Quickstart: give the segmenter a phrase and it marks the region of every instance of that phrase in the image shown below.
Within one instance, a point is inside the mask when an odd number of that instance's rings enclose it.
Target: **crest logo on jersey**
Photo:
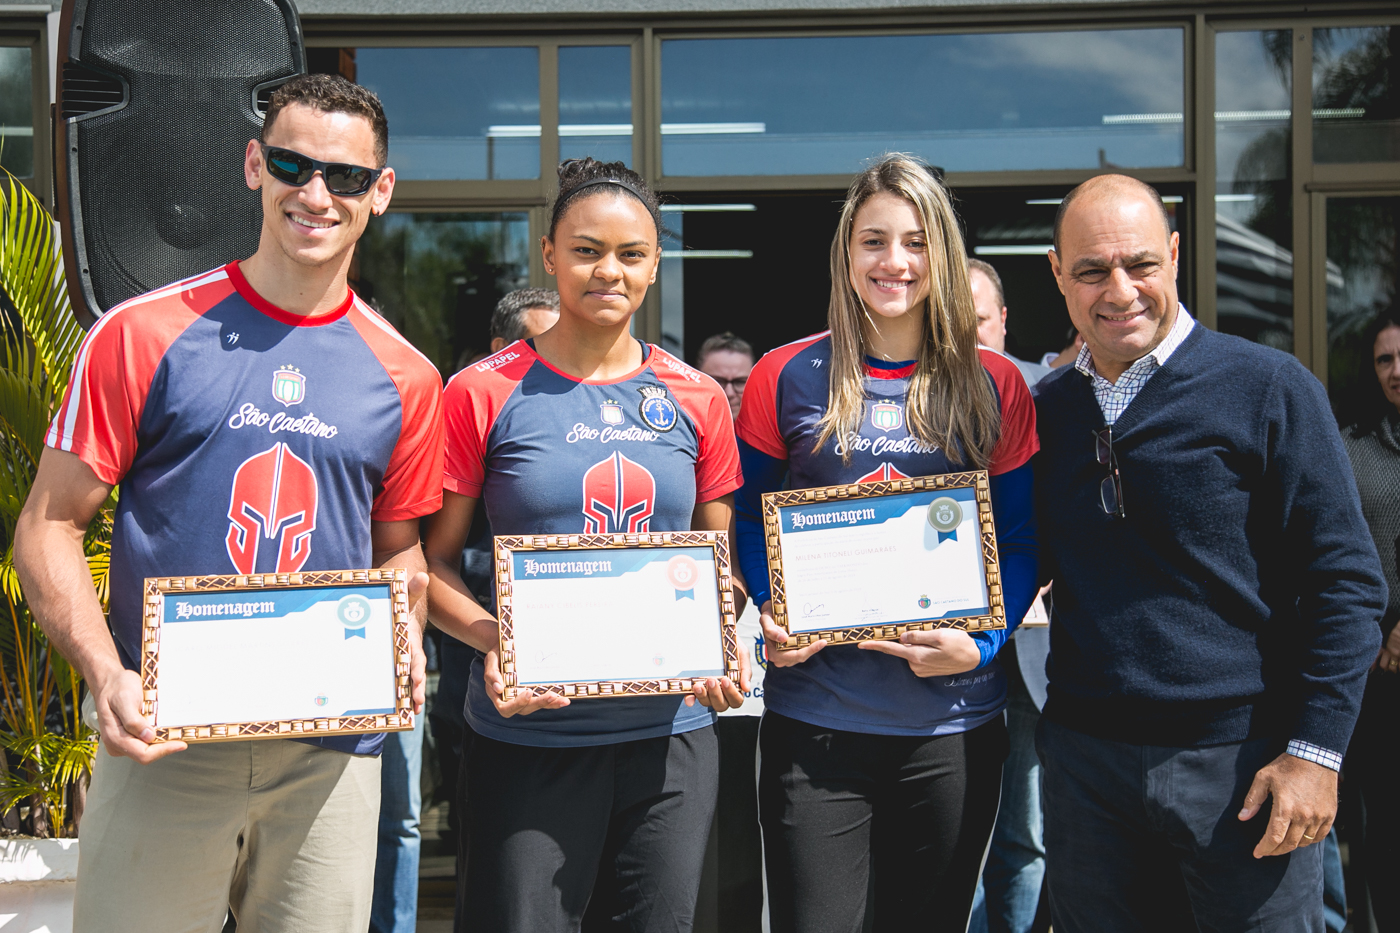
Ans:
[[[280,441],[267,450],[245,460],[234,473],[228,515],[230,522],[225,545],[237,573],[256,574],[259,546],[263,539],[277,542],[276,573],[298,572],[309,558],[312,533],[315,529],[318,500],[318,487],[313,469]]]
[[[305,397],[306,378],[295,367],[285,366],[275,372],[273,376],[272,394],[274,398],[285,406],[299,404]]]
[[[910,478],[886,461],[877,469],[859,478],[857,483],[884,481]]]
[[[609,425],[618,425],[623,423],[624,417],[622,409],[619,403],[609,399],[600,406],[600,417],[602,422]]]
[[[651,471],[615,451],[610,457],[596,464],[585,472],[582,486],[585,533],[647,533],[655,505],[656,483]]]
[[[642,386],[639,390],[643,397],[638,411],[644,423],[657,432],[668,432],[673,429],[678,419],[678,414],[675,405],[666,395],[666,391],[661,385]]]
[[[885,432],[897,429],[903,425],[903,416],[901,407],[893,403],[884,402],[874,404],[871,408],[871,422],[872,426]]]

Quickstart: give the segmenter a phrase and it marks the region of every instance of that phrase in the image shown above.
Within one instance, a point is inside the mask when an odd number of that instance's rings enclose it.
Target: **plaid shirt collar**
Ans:
[[[1169,333],[1155,348],[1133,363],[1114,383],[1097,373],[1087,344],[1081,348],[1074,365],[1077,370],[1091,379],[1094,393],[1108,425],[1113,425],[1146,383],[1188,336],[1196,323],[1184,306],[1179,303],[1176,319]]]

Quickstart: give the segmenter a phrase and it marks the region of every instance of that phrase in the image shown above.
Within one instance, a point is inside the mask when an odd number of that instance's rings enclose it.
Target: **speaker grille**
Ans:
[[[133,296],[252,253],[256,249],[262,220],[257,193],[247,190],[242,173],[242,153],[247,141],[260,135],[262,113],[253,109],[259,87],[280,83],[304,69],[295,20],[277,0],[231,0],[193,5],[186,0],[87,0],[76,30],[80,63],[64,69],[63,115],[77,117],[69,129],[70,161],[76,159],[78,191],[69,195],[81,204],[84,285],[97,313]],[[127,90],[127,106],[104,113],[96,112],[121,101],[123,82]]]

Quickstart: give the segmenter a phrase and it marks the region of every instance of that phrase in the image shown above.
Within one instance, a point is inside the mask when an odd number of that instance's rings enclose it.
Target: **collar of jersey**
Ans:
[[[879,379],[899,379],[906,378],[912,375],[917,364],[916,360],[896,362],[886,361],[867,356],[865,356],[865,368],[867,375]]]
[[[294,326],[320,326],[332,323],[340,319],[347,313],[354,301],[354,294],[348,287],[345,299],[336,309],[311,316],[298,315],[287,311],[269,302],[256,292],[240,270],[238,261],[232,261],[225,268],[230,280],[240,295],[257,310],[279,322]]]
[[[591,385],[615,385],[627,382],[637,376],[649,367],[653,348],[646,342],[638,340],[643,352],[643,359],[641,365],[634,370],[619,378],[608,380],[594,380],[580,379],[553,366],[540,355],[535,347],[533,338],[529,338],[525,342],[541,365],[564,378],[576,383]]]

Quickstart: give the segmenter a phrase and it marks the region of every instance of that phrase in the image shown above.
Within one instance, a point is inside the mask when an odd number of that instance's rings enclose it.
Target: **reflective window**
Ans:
[[[528,215],[524,212],[483,213],[393,213],[372,219],[359,245],[351,286],[437,366],[445,379],[489,346],[489,318],[498,300],[508,291],[527,286],[530,245]]]
[[[1183,30],[1166,29],[973,35],[668,40],[662,46],[662,151],[665,176],[816,174],[855,172],[864,160],[890,150],[913,151],[950,172],[1183,165]]]
[[[1314,158],[1317,163],[1400,161],[1400,85],[1395,74],[1400,65],[1400,27],[1316,29],[1313,37]]]
[[[539,76],[538,49],[531,47],[494,48],[358,48],[355,55],[356,81],[380,95],[390,127],[390,162],[401,180],[532,179],[539,178]]]
[[[601,161],[621,161],[630,165],[632,161],[632,100],[631,49],[625,46],[578,47],[565,46],[558,49],[559,99],[559,142],[561,159],[592,157]]]
[[[1347,426],[1375,410],[1380,390],[1372,354],[1373,346],[1366,346],[1365,333],[1378,314],[1394,305],[1400,289],[1400,197],[1331,197],[1326,201],[1326,238],[1327,320],[1329,344],[1328,385],[1340,423]]]
[[[1217,312],[1219,329],[1290,352],[1293,347],[1293,274],[1290,163],[1292,33],[1288,30],[1219,33],[1216,37],[1216,152]]]
[[[33,142],[34,124],[32,100],[32,77],[31,50],[26,47],[0,47],[0,165],[19,177],[33,176]]]

